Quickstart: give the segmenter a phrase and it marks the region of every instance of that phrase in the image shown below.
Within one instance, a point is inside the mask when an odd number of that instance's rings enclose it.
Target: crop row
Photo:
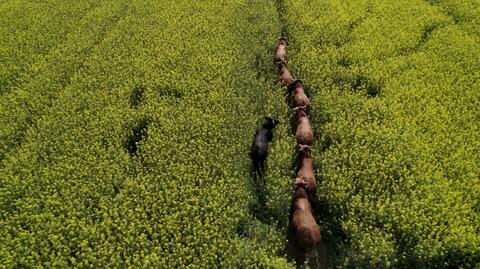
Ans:
[[[332,237],[337,254],[337,265],[351,267],[396,267],[417,268],[474,267],[480,263],[480,209],[479,205],[480,195],[480,133],[478,128],[480,91],[480,50],[476,22],[480,15],[473,1],[358,1],[318,0],[314,1],[286,0],[284,5],[286,28],[290,37],[293,72],[307,81],[312,100],[312,120],[318,143],[315,149],[318,171],[318,202],[323,206],[322,233]]]
[[[272,214],[266,218],[254,210],[257,198],[249,182],[249,165],[248,150],[256,122],[266,114],[275,115],[286,123],[289,109],[282,99],[282,93],[270,84],[269,69],[273,44],[266,42],[279,35],[275,7],[262,1],[145,1],[104,2],[105,6],[90,14],[91,18],[79,24],[77,30],[42,59],[37,73],[21,87],[2,97],[1,115],[2,123],[9,122],[8,127],[2,126],[2,163],[0,173],[0,255],[2,267],[120,267],[205,268],[290,267],[280,255],[285,244],[285,237]],[[280,152],[292,152],[293,140],[286,125],[278,127],[271,155],[271,174],[285,180],[283,186],[290,188],[290,156]],[[289,216],[284,214],[281,222]]]

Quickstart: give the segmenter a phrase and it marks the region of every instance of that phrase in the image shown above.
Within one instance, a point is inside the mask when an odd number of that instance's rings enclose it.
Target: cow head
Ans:
[[[295,198],[307,198],[308,200],[308,195],[306,190],[308,185],[306,181],[302,178],[296,178],[294,182],[295,186],[295,190],[294,195]]]
[[[298,87],[299,86],[303,86],[303,81],[300,79],[295,79],[293,82],[292,86],[294,89]]]
[[[265,121],[262,126],[266,128],[271,130],[272,129],[278,124],[280,123],[280,121],[269,116],[266,116],[265,119]]]

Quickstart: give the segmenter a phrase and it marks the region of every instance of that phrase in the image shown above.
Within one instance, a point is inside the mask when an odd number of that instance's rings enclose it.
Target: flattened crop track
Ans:
[[[313,145],[314,135],[308,115],[310,103],[310,99],[306,94],[303,81],[299,79],[295,79],[287,67],[287,38],[283,36],[279,40],[273,59],[278,71],[280,81],[287,89],[287,99],[291,106],[295,114],[293,122],[293,128],[298,150],[297,154],[296,175],[294,181],[295,189],[292,199],[289,217],[290,224],[289,230],[287,251],[291,257],[295,259],[297,266],[310,265],[316,268],[326,268],[325,256],[325,248],[322,242],[319,227],[313,213],[312,204],[315,203],[316,193],[316,181],[314,169],[314,161],[311,155],[310,151]]]

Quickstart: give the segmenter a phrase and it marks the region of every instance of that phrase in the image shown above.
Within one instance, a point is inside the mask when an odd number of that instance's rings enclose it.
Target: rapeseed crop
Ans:
[[[473,1],[356,1],[352,2],[332,1],[287,1],[285,5],[286,28],[290,36],[291,52],[290,56],[293,72],[304,79],[312,96],[312,120],[320,141],[316,146],[319,162],[319,201],[327,213],[324,228],[334,236],[332,248],[336,249],[337,265],[348,267],[367,267],[444,268],[449,267],[472,268],[480,264],[479,205],[480,133],[478,127],[480,88],[478,28],[478,5]]]

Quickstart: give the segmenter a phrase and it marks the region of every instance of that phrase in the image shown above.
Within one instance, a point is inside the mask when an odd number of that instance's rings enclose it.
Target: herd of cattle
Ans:
[[[295,133],[298,149],[297,176],[294,182],[295,188],[292,200],[289,217],[291,226],[294,231],[300,254],[297,258],[298,263],[303,264],[306,258],[307,252],[320,244],[321,237],[319,228],[313,216],[311,204],[314,200],[316,192],[316,183],[313,160],[310,153],[314,138],[313,131],[308,116],[308,108],[310,101],[305,92],[303,82],[298,79],[294,79],[292,75],[287,68],[287,41],[285,37],[280,37],[274,57],[274,62],[278,69],[280,80],[287,88],[292,100],[293,110],[296,114],[296,129]],[[264,123],[257,130],[252,143],[251,152],[253,167],[255,174],[261,176],[265,169],[265,164],[268,154],[268,143],[273,139],[272,130],[280,121],[267,116]]]

